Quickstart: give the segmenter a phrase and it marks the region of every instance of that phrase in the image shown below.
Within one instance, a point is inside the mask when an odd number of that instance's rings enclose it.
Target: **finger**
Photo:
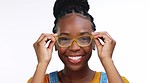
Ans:
[[[37,41],[39,42],[44,41],[47,43],[49,40],[53,40],[54,42],[54,39],[57,34],[54,34],[42,33],[40,37]]]
[[[52,44],[52,42],[56,42],[56,38],[57,34],[47,34],[49,35],[45,35],[51,39],[46,42],[50,41]]]
[[[56,40],[56,38],[58,34],[50,34],[46,36],[52,37],[51,38],[51,42],[55,42]]]
[[[47,46],[48,51],[52,51],[55,44],[55,41],[51,41],[48,46],[48,48]]]
[[[94,39],[94,41],[98,50],[101,50],[103,45],[101,43],[99,40],[100,39]]]
[[[104,32],[104,35],[107,35],[105,36],[111,40],[113,40],[113,38],[107,33],[109,32]]]
[[[52,34],[52,36],[53,36],[51,39],[51,42],[49,44],[47,48],[49,51],[52,51],[56,41],[56,37],[58,34]],[[53,37],[55,37],[53,38]]]
[[[106,32],[96,32],[91,34],[95,37],[93,38],[98,38],[101,39],[104,43],[111,42],[109,41],[113,40],[110,35]]]
[[[111,37],[108,33],[104,31],[105,32],[92,32],[92,35],[96,36],[97,35],[106,35],[111,38]]]
[[[39,45],[40,44],[44,46],[46,45],[46,43],[50,41],[52,37],[50,36],[45,36],[39,41]]]
[[[56,38],[54,38],[58,35],[56,34],[52,34],[51,40],[48,46],[48,48],[52,48],[54,45],[56,41]]]
[[[46,33],[42,33],[38,39],[37,42],[40,42],[45,36],[46,35],[48,34]]]
[[[51,35],[55,36],[53,37],[57,37],[59,35],[56,33]]]

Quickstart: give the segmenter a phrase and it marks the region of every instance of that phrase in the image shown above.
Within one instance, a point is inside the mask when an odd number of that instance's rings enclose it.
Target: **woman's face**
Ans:
[[[79,46],[74,40],[71,45],[68,47],[61,47],[57,45],[59,44],[56,44],[56,48],[58,51],[59,56],[62,62],[64,63],[66,69],[67,68],[73,70],[79,70],[87,66],[88,66],[88,60],[90,59],[92,52],[92,45],[93,47],[92,42],[89,46],[83,47]],[[58,29],[57,31],[58,35],[66,37],[75,38],[77,37],[86,35],[89,36],[93,30],[92,29],[91,24],[89,20],[75,14],[68,14],[59,19],[58,24]]]

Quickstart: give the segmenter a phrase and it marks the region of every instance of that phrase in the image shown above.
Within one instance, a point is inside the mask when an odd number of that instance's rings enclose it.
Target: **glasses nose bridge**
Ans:
[[[77,41],[77,38],[73,38],[71,44],[70,44],[71,46],[73,42],[76,42],[76,43],[79,47],[79,45]]]

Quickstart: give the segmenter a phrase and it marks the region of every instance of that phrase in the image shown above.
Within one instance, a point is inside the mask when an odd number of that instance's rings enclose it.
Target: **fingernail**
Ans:
[[[59,34],[55,33],[54,36],[57,36]]]
[[[92,35],[95,35],[97,33],[93,32],[92,31]]]

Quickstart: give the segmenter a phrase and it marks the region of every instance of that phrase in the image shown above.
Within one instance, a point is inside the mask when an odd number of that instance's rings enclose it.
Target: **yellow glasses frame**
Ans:
[[[83,35],[83,36],[79,36],[74,38],[73,37],[71,43],[69,45],[65,46],[60,45],[59,41],[58,43],[58,38],[61,37],[66,37],[64,36],[56,36],[56,40],[58,45],[61,47],[67,47],[71,46],[74,41],[76,42],[78,46],[82,47],[86,47],[90,45],[93,39],[93,36],[91,35],[89,35],[90,37],[91,39],[89,44],[87,45],[82,45],[78,43],[77,39],[81,37],[85,36],[89,36],[87,35]],[[71,37],[65,36],[69,38]]]

